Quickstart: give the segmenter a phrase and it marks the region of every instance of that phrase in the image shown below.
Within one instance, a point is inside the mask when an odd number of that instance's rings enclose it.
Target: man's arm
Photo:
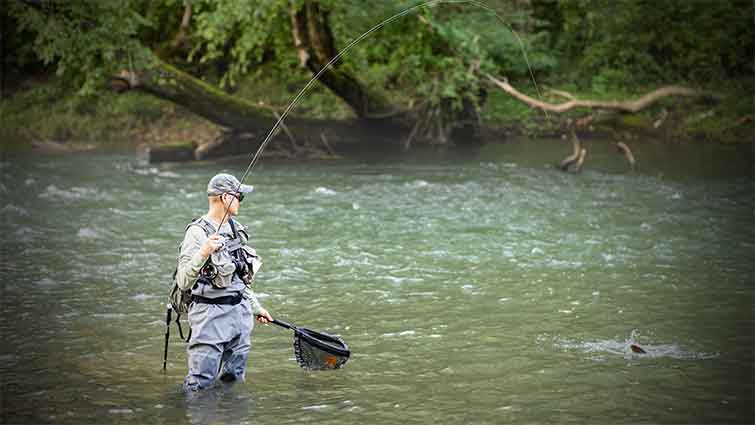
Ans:
[[[243,292],[243,296],[250,301],[253,317],[255,317],[259,322],[263,323],[267,323],[273,320],[273,319],[269,312],[263,307],[262,307],[251,288],[247,286]]]
[[[263,308],[251,288],[248,286],[244,289],[243,297],[249,300],[252,310],[253,315],[258,315]]]
[[[207,238],[203,229],[198,226],[190,226],[187,231],[180,250],[176,279],[178,287],[182,290],[189,290],[197,280],[200,270],[204,265],[208,256],[204,255],[201,248],[204,242]]]

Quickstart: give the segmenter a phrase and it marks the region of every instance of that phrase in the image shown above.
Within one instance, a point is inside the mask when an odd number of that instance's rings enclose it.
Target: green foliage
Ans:
[[[531,72],[537,80],[591,98],[626,97],[669,82],[718,87],[721,81],[746,80],[751,93],[754,43],[751,0],[480,0],[489,10],[462,3],[438,3],[389,23],[357,46],[338,63],[374,91],[382,91],[398,105],[425,103],[453,111],[490,104],[482,115],[494,122],[532,121],[538,116],[519,102],[484,85],[480,77],[484,72],[509,78],[516,87],[535,96]],[[39,61],[57,73],[56,86],[66,82],[67,92],[36,90],[2,105],[4,116],[20,118],[23,104],[34,122],[52,114],[58,117],[105,114],[142,114],[143,119],[154,119],[162,109],[126,94],[103,102],[95,95],[105,79],[123,69],[147,67],[155,52],[160,53],[178,31],[185,0],[9,0],[8,5],[9,29],[4,30],[4,47],[10,56],[5,69],[21,73]],[[312,77],[311,71],[301,68],[292,37],[290,9],[302,7],[305,0],[192,0],[193,12],[188,36],[179,54],[164,60],[248,100],[281,107]],[[369,28],[401,10],[420,4],[420,0],[391,0],[365,3],[361,0],[320,0],[321,9],[326,10],[337,49],[341,49]],[[339,118],[350,114],[329,90],[317,84],[303,100],[298,112],[314,116]],[[693,122],[703,127],[718,119],[723,129],[726,114],[751,115],[751,96]],[[479,67],[482,73],[470,72]]]
[[[55,65],[57,75],[70,81],[73,86],[80,88],[80,94],[92,94],[97,85],[120,68],[143,65],[148,53],[141,43],[133,37],[140,27],[150,23],[134,10],[135,0],[103,0],[101,1],[39,2],[39,7],[33,7],[28,4],[14,1],[9,3],[10,13],[17,22],[19,32],[28,31],[35,35],[33,46],[35,53],[45,65]]]
[[[35,138],[46,140],[63,141],[73,138],[88,141],[105,141],[120,137],[129,137],[122,130],[135,125],[152,123],[161,119],[170,105],[152,96],[132,91],[119,96],[112,96],[107,93],[102,94],[82,95],[58,78],[3,99],[0,103],[0,114],[3,118],[3,131],[10,134],[21,133],[30,130]],[[15,137],[8,137],[11,141]]]
[[[266,63],[257,68],[254,72],[238,81],[234,95],[246,99],[250,99],[262,107],[271,107],[279,111],[283,109],[306,84],[311,77],[303,72],[292,74],[286,78],[280,78],[280,74],[276,73],[277,63]],[[301,98],[293,112],[298,115],[302,115],[314,118],[325,119],[342,119],[353,117],[353,111],[335,95],[323,85],[315,85]]]
[[[6,9],[0,12],[0,22],[2,34],[3,78],[25,74],[24,73],[28,70],[43,68],[39,64],[38,59],[33,48],[33,42],[36,36],[29,29],[21,27],[16,16],[8,14]]]
[[[293,53],[290,26],[288,19],[288,2],[283,0],[273,0],[258,2],[243,0],[206,0],[195,2],[193,38],[195,45],[191,52],[190,58],[198,58],[201,63],[221,60],[228,63],[228,69],[221,78],[220,84],[224,87],[233,86],[239,78],[261,63],[269,50],[275,53],[277,58]]]
[[[371,82],[399,92],[401,96],[420,100],[426,100],[435,105],[449,101],[453,110],[459,110],[466,101],[476,104],[481,103],[481,91],[480,73],[469,72],[477,67],[488,73],[530,77],[526,58],[534,72],[549,69],[556,61],[544,52],[533,48],[538,42],[537,35],[531,37],[523,33],[513,34],[512,29],[520,17],[507,14],[502,6],[494,9],[503,20],[498,20],[491,11],[461,4],[440,4],[430,9],[426,8],[392,23],[382,29],[359,55],[360,69],[365,69]],[[377,9],[377,13],[361,12],[360,17],[351,21],[365,22],[372,20],[372,24],[418,2],[398,2],[398,7]],[[365,30],[370,25],[362,25]]]
[[[488,11],[466,6],[440,4],[404,17],[385,26],[343,57],[340,64],[372,87],[381,87],[403,100],[427,100],[433,104],[449,101],[453,109],[459,109],[465,100],[478,104],[480,91],[479,76],[469,71],[477,60],[484,71],[517,76],[529,76],[529,71],[520,42],[508,27]],[[222,60],[227,66],[220,80],[222,86],[231,89],[263,63],[272,62],[276,79],[286,84],[300,83],[303,77],[310,78],[309,72],[298,67],[298,58],[293,47],[288,1],[276,0],[259,3],[242,0],[208,1],[195,2],[193,38],[194,46],[189,58],[204,63]],[[379,2],[368,8],[358,1],[321,1],[321,7],[329,11],[329,22],[339,49],[382,20],[408,7],[416,5],[417,1]],[[543,50],[530,52],[529,59],[534,72],[548,70],[557,62]],[[525,50],[533,50],[526,34],[522,34]],[[293,7],[301,7],[303,1],[296,1]],[[539,35],[530,38],[537,44]]]
[[[535,120],[543,113],[534,110],[525,104],[499,91],[492,91],[488,98],[485,107],[482,112],[483,119],[487,122],[494,123],[495,126],[512,127],[521,124],[534,124]]]
[[[590,83],[597,89],[686,80],[704,83],[713,79],[724,77],[752,75],[753,70],[752,55],[754,43],[752,22],[752,2],[748,0],[723,1],[717,0],[658,0],[652,1],[622,0],[558,0],[563,19],[559,47],[563,49],[566,58],[574,58],[571,64],[579,69],[579,75],[592,77]]]

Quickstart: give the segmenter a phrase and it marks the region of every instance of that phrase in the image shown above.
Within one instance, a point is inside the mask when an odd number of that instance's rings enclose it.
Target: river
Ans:
[[[18,154],[1,158],[0,173],[3,291],[1,333],[2,423],[68,423],[275,424],[308,422],[333,424],[462,423],[748,423],[753,416],[755,329],[753,319],[755,238],[752,146],[686,146],[645,143],[634,147],[640,169],[633,174],[609,144],[593,142],[585,171],[579,175],[563,173],[552,166],[571,150],[565,142],[539,141],[486,146],[475,152],[434,151],[405,154],[364,154],[337,161],[288,163],[263,160],[248,180],[257,190],[243,202],[238,219],[250,227],[253,243],[265,262],[254,286],[263,304],[276,318],[342,336],[354,354],[342,370],[306,373],[293,360],[290,330],[259,324],[255,329],[246,382],[188,397],[180,389],[186,370],[186,351],[173,326],[167,373],[162,372],[165,300],[185,223],[206,211],[204,188],[210,176],[222,171],[242,175],[246,160],[149,166],[130,154],[99,152],[59,156]],[[632,352],[631,343],[644,348],[645,355]]]

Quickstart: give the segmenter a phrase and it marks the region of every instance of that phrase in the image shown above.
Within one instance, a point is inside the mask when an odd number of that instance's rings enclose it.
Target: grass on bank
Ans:
[[[155,125],[166,119],[175,107],[171,104],[148,95],[132,92],[116,95],[112,93],[95,96],[80,96],[76,92],[51,79],[28,88],[22,88],[0,102],[0,113],[3,122],[2,129],[3,144],[26,143],[31,139],[59,142],[76,141],[101,143],[106,142],[123,142],[132,140],[131,130],[137,127]]]

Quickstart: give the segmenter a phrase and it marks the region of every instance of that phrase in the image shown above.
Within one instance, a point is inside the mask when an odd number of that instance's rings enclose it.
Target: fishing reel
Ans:
[[[218,271],[216,266],[210,262],[208,262],[200,269],[199,274],[201,279],[212,281],[218,275]]]
[[[251,271],[252,269],[251,264],[251,260],[246,258],[243,254],[239,256],[242,258],[234,258],[233,262],[235,266],[235,271],[245,284],[250,284],[252,280],[252,275]]]
[[[246,285],[250,285],[252,282],[256,271],[255,264],[256,257],[249,253],[244,249],[241,248],[234,251],[232,255],[232,260],[235,267],[235,271]]]

